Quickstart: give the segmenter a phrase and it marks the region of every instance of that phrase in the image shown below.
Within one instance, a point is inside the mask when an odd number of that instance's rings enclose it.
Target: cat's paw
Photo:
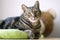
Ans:
[[[28,35],[29,40],[30,39],[34,39],[34,33],[30,30],[25,30],[25,31]]]

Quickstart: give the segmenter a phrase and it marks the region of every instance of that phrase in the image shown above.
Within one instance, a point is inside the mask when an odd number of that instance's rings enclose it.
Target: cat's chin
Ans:
[[[29,20],[32,24],[34,26],[36,26],[38,24],[39,20],[38,19],[32,20],[30,17]]]
[[[38,21],[38,19],[34,19],[36,20],[29,18],[29,21],[33,23],[39,22]]]

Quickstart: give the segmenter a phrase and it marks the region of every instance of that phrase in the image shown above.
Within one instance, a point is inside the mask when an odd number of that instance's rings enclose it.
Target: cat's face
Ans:
[[[40,9],[39,8],[39,3],[40,2],[36,1],[34,6],[32,7],[27,7],[27,6],[23,4],[22,7],[24,13],[24,17],[28,20],[34,25],[36,25],[39,20],[41,13]]]

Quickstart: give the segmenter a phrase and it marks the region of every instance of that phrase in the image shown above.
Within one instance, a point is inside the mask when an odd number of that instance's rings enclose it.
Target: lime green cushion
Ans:
[[[17,29],[0,29],[0,38],[19,38],[23,39],[24,38],[28,38],[26,33]]]

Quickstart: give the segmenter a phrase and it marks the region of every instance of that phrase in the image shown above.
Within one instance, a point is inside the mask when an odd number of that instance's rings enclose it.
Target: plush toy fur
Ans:
[[[50,35],[53,30],[54,22],[54,20],[56,16],[55,11],[52,9],[50,9],[46,11],[41,11],[42,15],[41,13],[41,18],[43,25],[42,23],[43,26],[41,30],[43,34],[45,37],[49,35],[49,33]]]

